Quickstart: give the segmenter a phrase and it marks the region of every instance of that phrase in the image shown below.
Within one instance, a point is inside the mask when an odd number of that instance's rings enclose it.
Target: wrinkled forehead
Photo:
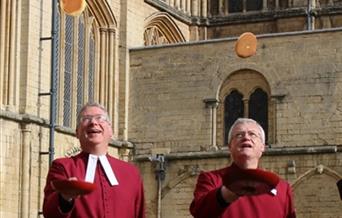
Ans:
[[[233,133],[240,132],[244,132],[251,131],[255,132],[259,134],[261,134],[260,130],[257,124],[251,122],[248,122],[244,123],[240,123],[235,126],[233,130]]]
[[[105,112],[102,108],[94,106],[87,106],[89,107],[85,107],[81,112],[81,114],[82,116],[87,115],[104,115],[106,114],[106,110]]]

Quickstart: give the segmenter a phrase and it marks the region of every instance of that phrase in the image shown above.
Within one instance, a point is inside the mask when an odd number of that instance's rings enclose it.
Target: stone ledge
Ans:
[[[173,17],[186,23],[189,25],[202,25],[210,27],[217,25],[228,24],[245,23],[266,21],[273,20],[280,18],[302,17],[307,18],[307,6],[295,7],[283,9],[272,9],[266,10],[245,12],[237,13],[233,13],[226,15],[222,15],[218,14],[216,15],[203,17],[199,16],[192,16],[167,4],[166,2],[159,0],[145,0],[146,3],[160,10],[160,11],[164,11],[172,15]],[[317,16],[339,15],[342,14],[342,5],[335,5],[333,6],[328,6],[318,7],[312,10],[312,15]]]
[[[269,156],[292,155],[305,155],[320,154],[335,153],[342,152],[342,145],[324,145],[320,146],[312,146],[290,147],[275,147],[269,148],[265,151],[264,156]],[[189,152],[175,153],[165,154],[165,160],[187,160],[202,159],[206,159],[226,157],[230,154],[227,148],[223,148],[222,150],[214,151],[207,151]],[[137,162],[142,162],[149,161],[150,157],[149,155],[136,155],[133,160]]]
[[[0,109],[0,118],[16,122],[20,125],[21,124],[35,124],[43,127],[50,128],[50,124],[48,119],[41,118],[30,114],[21,114],[5,110]],[[134,147],[133,143],[126,141],[114,140],[114,139],[110,141],[110,146],[120,148],[128,148],[133,149]],[[57,132],[75,137],[75,130],[71,128],[57,125],[56,127],[55,125],[55,131]]]

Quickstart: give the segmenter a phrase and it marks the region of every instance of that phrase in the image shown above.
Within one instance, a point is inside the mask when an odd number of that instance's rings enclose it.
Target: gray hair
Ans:
[[[257,125],[260,131],[260,137],[263,144],[265,144],[265,133],[261,125],[256,121],[252,119],[248,118],[238,118],[233,124],[230,129],[228,135],[228,144],[230,144],[232,139],[232,132],[235,127],[240,124],[247,123],[253,123]]]
[[[82,107],[77,115],[77,127],[79,126],[82,115],[81,115],[86,108],[91,107],[96,107],[102,110],[105,114],[104,114],[106,117],[108,122],[111,123],[110,121],[110,117],[109,117],[107,109],[102,105],[96,102],[89,102],[87,103]]]

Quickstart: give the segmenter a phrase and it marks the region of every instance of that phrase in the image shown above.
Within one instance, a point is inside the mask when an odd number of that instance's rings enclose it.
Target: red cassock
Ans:
[[[235,201],[228,205],[222,205],[218,196],[218,191],[222,185],[222,180],[228,168],[229,167],[209,172],[203,172],[199,175],[194,193],[194,198],[190,206],[190,213],[196,218],[295,218],[296,216],[293,204],[293,197],[291,187],[286,181],[281,179],[275,188],[276,192],[270,193],[272,192],[257,195],[240,197]]]
[[[145,218],[144,194],[142,178],[137,168],[131,164],[114,158],[107,154],[107,158],[111,166],[118,181],[118,185],[111,186],[100,163],[97,163],[94,183],[97,187],[94,191],[86,195],[80,196],[75,199],[72,209],[67,213],[62,213],[59,203],[59,196],[52,188],[50,182],[56,180],[62,180],[71,177],[75,177],[79,180],[83,181],[85,177],[88,159],[88,153],[83,152],[71,158],[62,158],[54,160],[48,174],[46,184],[44,191],[44,198],[43,211],[44,217],[51,218],[63,218],[63,217],[78,218]]]

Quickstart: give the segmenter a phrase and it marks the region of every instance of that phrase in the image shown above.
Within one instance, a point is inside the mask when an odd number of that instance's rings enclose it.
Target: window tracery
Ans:
[[[146,23],[147,23],[144,33],[144,46],[158,45],[183,42],[186,40],[177,26],[171,18],[165,13],[158,13],[148,19]]]

